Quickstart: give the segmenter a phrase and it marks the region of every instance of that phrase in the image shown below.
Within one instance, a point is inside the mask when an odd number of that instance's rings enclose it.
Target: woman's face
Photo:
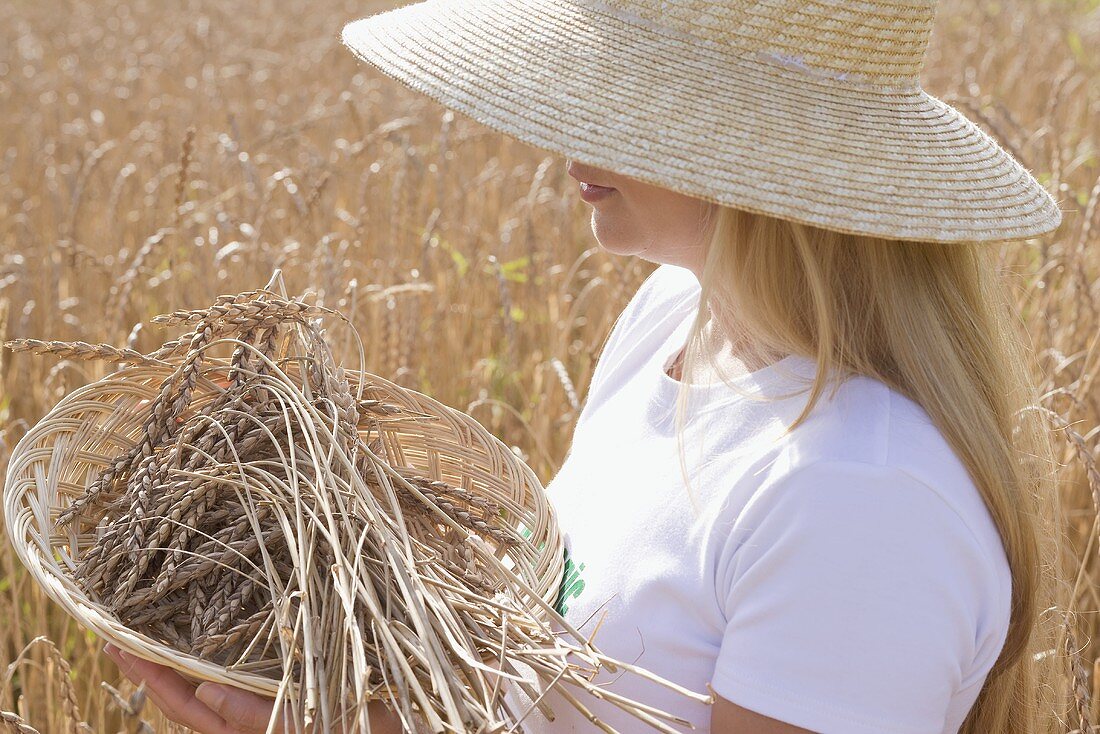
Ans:
[[[658,186],[642,182],[606,170],[569,160],[566,172],[581,183],[581,195],[592,208],[592,231],[602,247],[615,254],[634,255],[655,263],[668,263],[692,269],[698,277],[702,269],[704,244],[710,232],[703,219],[715,207],[711,203]],[[596,189],[586,193],[585,184],[607,187],[610,191]]]

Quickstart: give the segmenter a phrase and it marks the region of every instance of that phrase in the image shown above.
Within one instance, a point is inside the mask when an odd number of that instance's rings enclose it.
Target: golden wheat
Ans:
[[[252,288],[257,275],[282,266],[292,292],[312,291],[314,303],[346,313],[368,335],[367,368],[465,410],[524,456],[540,476],[550,477],[565,454],[578,405],[609,324],[650,266],[595,248],[586,214],[559,161],[493,133],[358,66],[336,41],[340,26],[384,4],[346,0],[159,3],[146,0],[0,2],[0,339],[47,337],[151,352],[164,341],[155,328],[134,328],[151,316]],[[1092,0],[941,0],[924,80],[926,89],[972,114],[1054,192],[1067,216],[1056,236],[999,249],[1032,342],[1046,410],[1064,445],[1061,500],[1069,566],[1078,570],[1073,609],[1052,610],[1068,643],[1049,652],[1059,673],[1047,681],[1062,703],[1045,734],[1063,734],[1080,726],[1083,709],[1100,722],[1100,669],[1094,640],[1100,632],[1100,572],[1096,460],[1100,438],[1100,61],[1100,3]],[[48,635],[70,662],[81,715],[96,732],[116,732],[128,724],[99,684],[119,677],[98,646],[42,595],[7,548],[0,555],[0,616],[16,623],[0,627],[0,663],[13,662],[31,639]],[[0,461],[60,396],[105,375],[113,366],[70,353],[57,362],[4,350],[0,355]],[[48,655],[36,644],[0,695],[0,709],[46,733],[72,730]],[[157,732],[176,730],[148,707],[145,718]],[[337,359],[348,360],[353,345],[336,343]]]

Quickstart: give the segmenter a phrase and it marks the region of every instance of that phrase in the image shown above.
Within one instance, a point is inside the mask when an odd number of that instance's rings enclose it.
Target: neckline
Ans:
[[[683,312],[679,320],[672,319],[675,327],[643,368],[655,376],[656,386],[653,395],[653,402],[662,407],[674,407],[681,388],[685,390],[693,413],[703,412],[755,397],[784,399],[804,394],[817,371],[816,361],[803,355],[793,353],[754,371],[728,376],[725,381],[706,383],[686,383],[668,376],[666,369],[684,343],[696,313],[698,294],[694,294],[681,305]]]

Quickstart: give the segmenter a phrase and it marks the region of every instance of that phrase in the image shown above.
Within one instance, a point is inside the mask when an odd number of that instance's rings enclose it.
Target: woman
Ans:
[[[1062,221],[1056,202],[1020,164],[956,110],[923,91],[918,82],[935,10],[934,0],[852,2],[659,0],[431,0],[373,16],[345,27],[343,40],[357,55],[408,86],[518,139],[565,156],[592,211],[593,232],[604,249],[660,264],[625,307],[600,355],[566,461],[548,489],[564,530],[569,557],[558,609],[605,651],[693,689],[714,691],[713,707],[679,699],[640,678],[600,674],[606,689],[684,717],[699,731],[745,734],[955,734],[1036,734],[1040,721],[1032,633],[1053,589],[1043,570],[1052,450],[1033,410],[1026,354],[988,243],[1048,233]],[[152,664],[115,657],[172,717],[210,734],[263,731],[271,702],[218,685],[194,687]],[[596,730],[551,689],[554,722],[532,709],[523,724],[534,733]],[[608,703],[584,698],[592,712],[622,732],[639,728]],[[508,700],[523,712],[530,700],[511,689]],[[399,730],[379,707],[380,730]]]

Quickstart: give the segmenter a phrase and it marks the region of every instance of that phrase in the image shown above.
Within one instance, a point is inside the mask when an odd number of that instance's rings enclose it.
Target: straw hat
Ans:
[[[429,0],[367,17],[344,26],[341,40],[359,57],[405,85],[492,128],[540,148],[709,201],[840,231],[928,241],[1012,240],[1056,230],[1062,215],[1054,199],[1020,163],[958,110],[922,90],[919,80],[935,12],[934,0]]]

